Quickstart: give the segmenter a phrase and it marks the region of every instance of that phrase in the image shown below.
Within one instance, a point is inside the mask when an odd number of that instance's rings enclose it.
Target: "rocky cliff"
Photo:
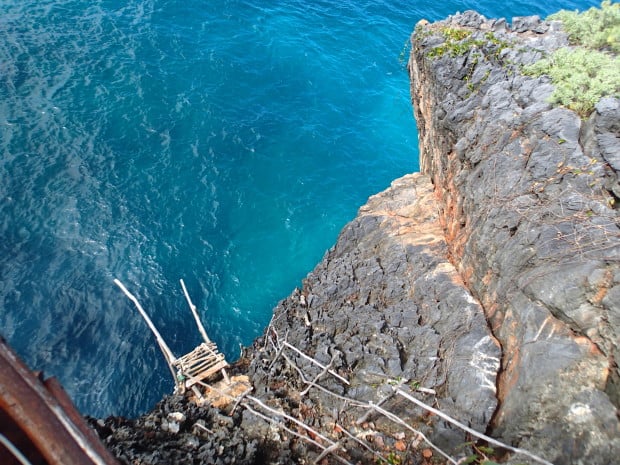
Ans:
[[[610,98],[602,100],[587,121],[567,109],[552,107],[546,100],[553,88],[547,79],[522,76],[520,67],[567,43],[559,25],[544,23],[535,18],[516,18],[511,25],[470,12],[434,24],[422,23],[415,28],[409,65],[413,104],[419,129],[422,174],[407,175],[370,199],[298,290],[278,304],[266,333],[247,351],[232,371],[249,376],[253,391],[230,401],[226,407],[198,406],[181,397],[166,398],[152,413],[136,420],[110,419],[93,423],[111,449],[126,463],[455,463],[468,457],[480,463],[487,459],[512,463],[612,464],[620,453],[618,342],[620,323],[620,225],[617,207],[620,136],[620,102]]]
[[[488,21],[473,12],[435,25],[419,25],[415,36],[410,66],[412,93],[421,144],[421,166],[433,182],[451,260],[474,297],[480,301],[491,330],[503,348],[497,385],[498,408],[489,427],[498,437],[539,450],[558,463],[612,463],[620,450],[620,434],[616,409],[620,400],[618,373],[620,322],[620,224],[616,201],[620,148],[620,101],[604,98],[587,121],[565,108],[553,108],[546,101],[553,88],[545,77],[529,78],[521,75],[518,68],[568,43],[555,29],[559,24],[550,25],[530,19],[516,21],[509,30],[504,21]],[[471,42],[483,41],[458,55],[432,56],[432,51],[455,30],[471,31]]]

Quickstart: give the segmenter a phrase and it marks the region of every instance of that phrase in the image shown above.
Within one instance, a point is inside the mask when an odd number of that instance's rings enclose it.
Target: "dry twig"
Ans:
[[[524,455],[536,461],[545,465],[553,465],[552,463],[545,460],[526,450],[510,446],[486,435],[478,432],[473,429],[468,427],[444,413],[426,404],[400,389],[396,389],[397,393],[406,399],[451,423],[465,431],[498,447],[500,447],[518,454]]]

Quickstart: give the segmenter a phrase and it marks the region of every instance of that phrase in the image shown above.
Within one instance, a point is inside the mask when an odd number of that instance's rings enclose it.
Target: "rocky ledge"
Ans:
[[[248,375],[253,389],[222,407],[199,406],[178,395],[164,399],[152,413],[135,420],[112,418],[93,422],[105,442],[123,463],[454,463],[467,457],[480,463],[486,459],[508,463],[609,464],[620,455],[619,384],[620,278],[620,226],[618,210],[620,155],[620,101],[604,98],[586,121],[565,108],[554,108],[546,101],[553,88],[548,79],[523,76],[520,67],[568,43],[559,26],[531,18],[514,18],[511,25],[468,12],[434,24],[419,23],[413,36],[409,67],[414,108],[419,130],[422,173],[402,177],[384,192],[371,198],[299,288],[279,304],[265,333],[234,366],[234,374]],[[466,31],[473,41],[452,50],[452,31]],[[498,447],[491,437],[502,441],[507,447]]]

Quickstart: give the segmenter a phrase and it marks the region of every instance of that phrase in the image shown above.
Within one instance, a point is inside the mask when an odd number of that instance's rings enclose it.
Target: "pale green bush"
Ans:
[[[527,73],[535,75],[549,75],[555,86],[555,90],[551,96],[551,102],[561,104],[575,111],[584,116],[591,113],[596,103],[604,96],[620,96],[620,57],[612,57],[606,53],[585,48],[567,49],[563,48],[556,51],[550,58],[541,60],[528,68]]]
[[[620,52],[620,3],[613,4],[608,0],[601,3],[601,8],[592,8],[582,13],[563,10],[549,16],[548,20],[560,20],[563,24],[564,30],[568,33],[571,43],[581,45],[589,48],[601,50],[609,50],[617,53]]]
[[[600,9],[592,8],[583,13],[563,11],[551,15],[548,19],[561,20],[571,42],[576,47],[559,49],[550,56],[524,68],[524,73],[537,76],[549,75],[556,88],[550,98],[551,103],[558,103],[576,111],[583,116],[590,114],[599,100],[605,96],[620,97],[620,59],[617,54],[620,49],[620,3],[613,4],[609,1],[603,1]]]

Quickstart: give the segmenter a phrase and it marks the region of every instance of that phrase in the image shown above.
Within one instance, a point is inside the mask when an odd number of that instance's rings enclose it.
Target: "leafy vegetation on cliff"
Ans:
[[[503,49],[509,46],[508,42],[498,39],[491,31],[484,33],[484,40],[480,37],[476,38],[472,37],[472,31],[468,29],[447,27],[441,27],[438,32],[445,38],[443,43],[431,49],[427,54],[428,58],[439,58],[448,55],[453,58],[464,55],[475,49],[482,51],[490,58],[499,59],[500,54]]]
[[[563,24],[564,30],[568,33],[571,43],[584,46],[591,49],[602,50],[608,49],[616,53],[620,52],[620,3],[612,4],[610,0],[602,1],[601,8],[592,8],[582,13],[570,11],[562,10],[549,16],[548,20],[560,20]]]
[[[550,75],[555,88],[550,100],[554,103],[558,103],[576,111],[583,116],[590,114],[599,100],[605,96],[620,96],[620,58],[617,54],[620,50],[620,4],[607,0],[602,2],[600,8],[592,8],[582,13],[577,12],[561,11],[552,15],[548,19],[561,21],[570,41],[576,47],[559,49],[550,56],[526,68],[525,73],[533,75]]]

